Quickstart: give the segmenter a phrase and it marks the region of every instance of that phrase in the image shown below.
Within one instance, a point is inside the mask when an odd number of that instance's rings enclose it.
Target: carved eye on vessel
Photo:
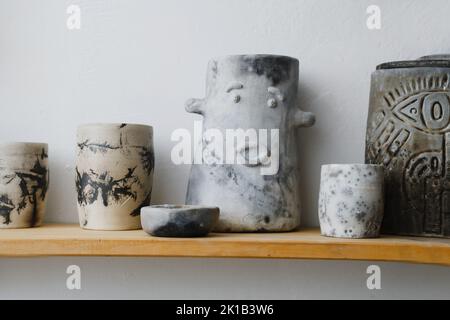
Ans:
[[[268,107],[273,108],[277,107],[277,102],[274,98],[270,98],[272,99],[269,99],[267,103]]]
[[[229,93],[235,90],[242,90],[244,87],[245,86],[241,83],[238,82],[234,82],[229,84],[226,90],[227,93]],[[233,102],[237,104],[238,103],[241,101],[241,96],[238,94],[237,94],[233,96]]]
[[[430,133],[440,133],[448,129],[450,121],[450,101],[448,93],[444,92],[425,92],[413,96],[405,100],[394,107],[393,112],[396,117],[402,121],[413,126],[419,130]]]
[[[267,106],[271,108],[276,108],[278,105],[278,101],[282,102],[283,100],[284,102],[285,98],[280,89],[275,87],[269,87],[268,90],[269,94],[273,95],[275,97],[269,99],[267,102]]]

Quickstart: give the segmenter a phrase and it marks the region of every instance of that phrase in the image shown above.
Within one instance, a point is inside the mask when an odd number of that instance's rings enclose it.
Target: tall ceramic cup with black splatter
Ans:
[[[77,134],[76,186],[78,198],[78,211],[81,228],[99,230],[129,230],[141,228],[139,213],[142,207],[149,205],[151,197],[154,163],[153,140],[153,130],[151,126],[134,124],[90,124],[79,126]]]
[[[46,205],[47,193],[49,185],[48,156],[48,145],[43,143],[19,143],[6,143],[0,144],[0,229],[13,228],[27,228],[41,225],[44,217]]]

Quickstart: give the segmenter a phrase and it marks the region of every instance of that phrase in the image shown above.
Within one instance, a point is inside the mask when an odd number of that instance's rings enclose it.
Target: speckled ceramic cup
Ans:
[[[0,144],[0,229],[23,228],[35,227],[41,225],[45,214],[47,194],[49,183],[48,156],[48,145],[44,143],[13,142]]]
[[[322,235],[330,237],[347,238],[372,238],[379,237],[384,211],[384,168],[380,165],[350,164],[333,164],[322,166],[320,191],[319,200],[319,216],[321,231]]]

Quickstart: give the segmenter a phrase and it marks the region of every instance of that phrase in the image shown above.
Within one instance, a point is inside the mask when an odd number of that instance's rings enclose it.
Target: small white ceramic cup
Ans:
[[[320,191],[319,200],[319,216],[321,231],[322,235],[330,237],[347,238],[372,238],[379,237],[384,211],[384,169],[382,165],[359,164],[331,164],[322,166]]]
[[[47,193],[49,185],[48,154],[48,145],[44,143],[12,142],[12,143],[0,143],[0,229],[27,228],[39,226],[42,224],[46,208]]]

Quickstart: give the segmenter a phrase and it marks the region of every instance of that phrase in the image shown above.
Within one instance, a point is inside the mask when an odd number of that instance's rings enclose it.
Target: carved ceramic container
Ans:
[[[48,148],[47,144],[41,143],[6,143],[0,145],[0,228],[27,228],[41,225],[45,214],[47,194],[49,183],[48,156]]]
[[[153,139],[153,130],[151,126],[132,124],[91,124],[78,127],[77,140],[76,186],[78,197],[78,209],[80,224],[84,229],[109,230],[127,230],[140,228],[140,209],[150,204],[154,164]]]
[[[322,165],[319,201],[319,216],[321,231],[322,235],[330,237],[347,238],[374,238],[379,236],[384,210],[384,173],[383,166],[379,165],[349,164]]]
[[[372,82],[367,133],[366,162],[376,164],[381,164],[385,167],[386,187],[386,209],[382,232],[409,235],[450,237],[450,90],[449,86],[450,76],[450,56],[441,55],[425,57],[418,60],[387,63],[380,65],[372,76]]]
[[[300,204],[298,192],[298,171],[299,167],[296,138],[296,128],[313,126],[315,115],[300,110],[298,100],[299,62],[294,58],[270,55],[235,55],[212,60],[208,65],[206,95],[205,99],[192,99],[187,102],[186,111],[203,115],[202,153],[203,161],[192,166],[187,195],[187,204],[213,206],[219,206],[221,214],[215,231],[225,232],[290,231],[300,225]],[[249,139],[233,139],[231,132],[238,136],[238,130]]]

